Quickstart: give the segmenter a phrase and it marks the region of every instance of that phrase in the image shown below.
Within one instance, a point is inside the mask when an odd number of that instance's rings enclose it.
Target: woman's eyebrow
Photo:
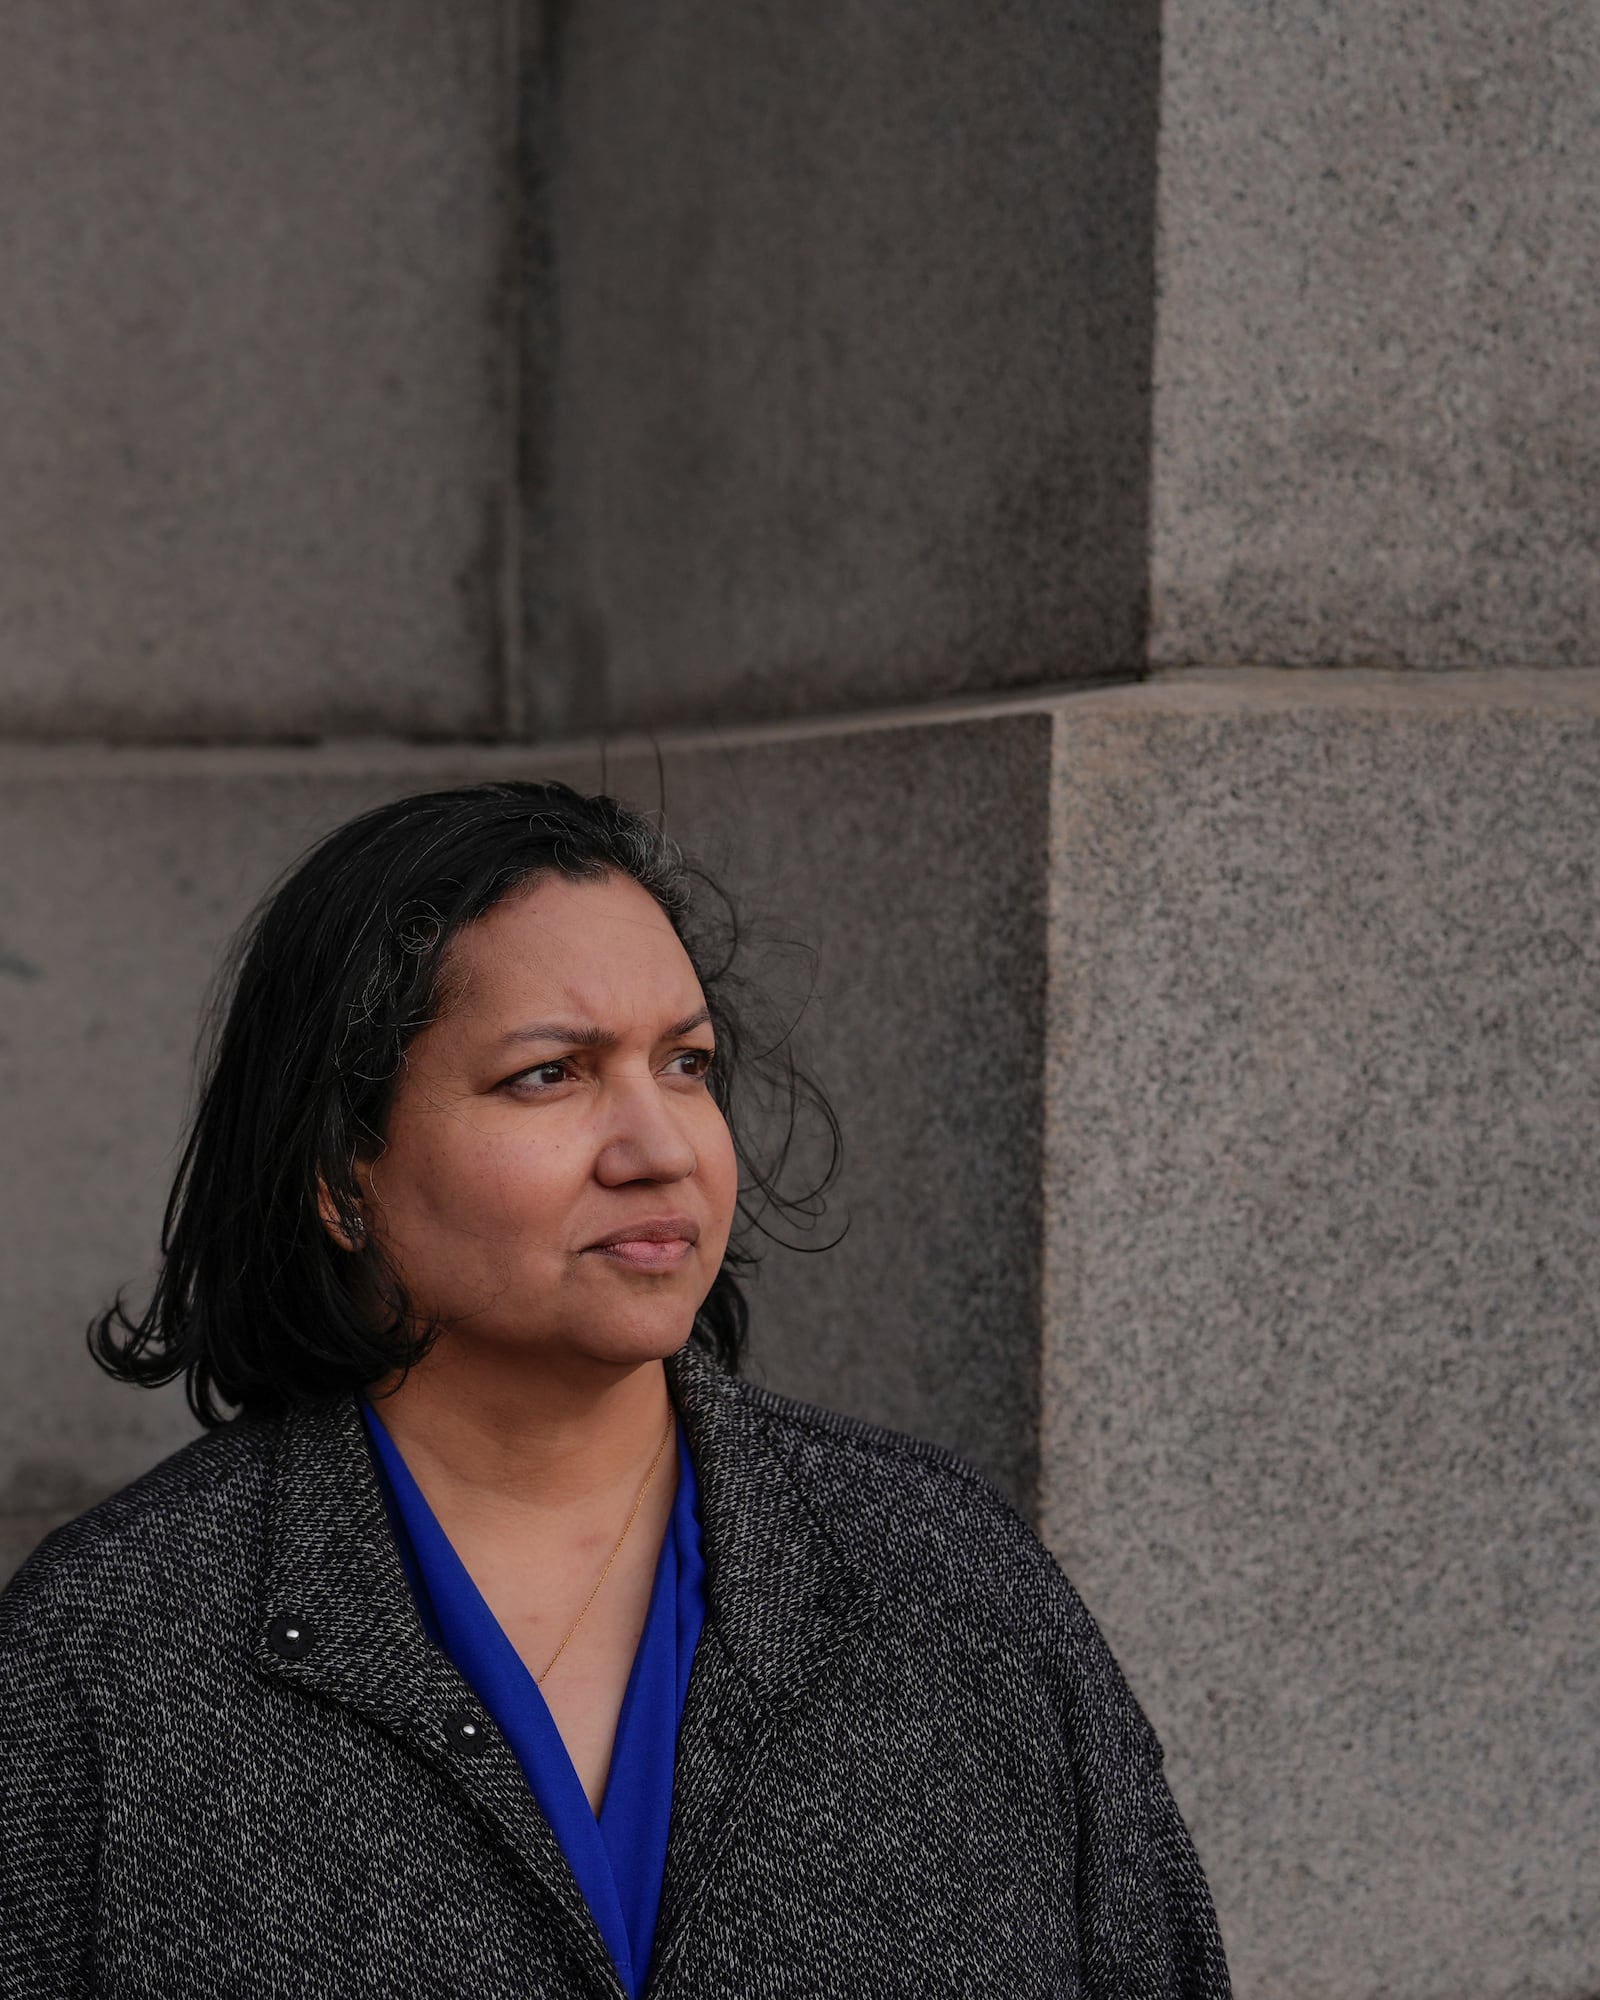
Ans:
[[[557,1023],[533,1023],[515,1029],[502,1038],[503,1044],[519,1044],[536,1041],[547,1041],[570,1046],[608,1048],[615,1046],[619,1038],[613,1031],[594,1025],[569,1025]],[[710,1023],[709,1010],[703,1008],[664,1029],[659,1039],[665,1040],[677,1038]]]

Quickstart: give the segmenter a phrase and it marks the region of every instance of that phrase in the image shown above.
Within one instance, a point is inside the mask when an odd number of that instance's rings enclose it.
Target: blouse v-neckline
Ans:
[[[646,1975],[658,1912],[670,1817],[676,1742],[693,1656],[704,1619],[704,1567],[695,1479],[681,1420],[677,1419],[678,1486],[657,1563],[647,1615],[621,1704],[601,1809],[596,1815],[538,1684],[510,1641],[441,1526],[379,1414],[363,1396],[360,1405],[402,1562],[425,1631],[459,1670],[512,1749],[576,1879],[629,1995],[636,2000]]]

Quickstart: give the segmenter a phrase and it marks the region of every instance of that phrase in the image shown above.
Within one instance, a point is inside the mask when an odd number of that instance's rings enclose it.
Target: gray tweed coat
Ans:
[[[211,1432],[46,1541],[0,1598],[0,1995],[162,2000],[320,1996],[583,1996],[613,2000],[622,1992],[595,1926],[514,1759],[414,1615],[352,1400],[341,1398]],[[947,1453],[738,1383],[688,1348],[667,1364],[701,1487],[709,1606],[683,1718],[650,2000],[801,2000],[801,1996],[1091,1996],[1102,2000],[1225,2000],[1229,1982],[1205,1881],[1162,1774],[1160,1748],[1086,1611],[1047,1553],[988,1485]]]

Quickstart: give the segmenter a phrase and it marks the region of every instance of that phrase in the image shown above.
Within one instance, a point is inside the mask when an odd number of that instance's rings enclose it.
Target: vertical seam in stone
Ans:
[[[1049,712],[1045,779],[1043,952],[1044,974],[1038,1055],[1039,1069],[1039,1179],[1037,1263],[1038,1285],[1037,1335],[1033,1352],[1033,1390],[1035,1401],[1034,1444],[1028,1519],[1043,1540],[1052,1528],[1045,1511],[1048,1494],[1046,1469],[1050,1456],[1047,1422],[1054,1273],[1049,1262],[1053,1235],[1050,1216],[1052,1147],[1050,1051],[1056,1018],[1059,974],[1055,950],[1059,903],[1055,848],[1058,802],[1058,763],[1062,722],[1059,714]]]
[[[497,734],[515,741],[526,735],[526,704],[523,667],[522,536],[522,440],[524,388],[523,236],[524,232],[521,114],[525,0],[501,0],[501,70],[498,108],[502,217],[500,293],[496,309],[500,413],[497,589],[494,671],[497,679]]]

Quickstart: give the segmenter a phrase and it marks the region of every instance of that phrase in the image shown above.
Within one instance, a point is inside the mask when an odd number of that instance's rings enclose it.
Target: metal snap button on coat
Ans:
[[[479,1755],[491,1748],[490,1728],[484,1717],[472,1710],[455,1710],[446,1715],[443,1726],[447,1743],[457,1753],[470,1756]]]
[[[312,1641],[311,1631],[305,1619],[295,1614],[280,1614],[272,1619],[267,1629],[267,1642],[271,1650],[280,1657],[292,1660],[300,1659],[309,1651]]]

